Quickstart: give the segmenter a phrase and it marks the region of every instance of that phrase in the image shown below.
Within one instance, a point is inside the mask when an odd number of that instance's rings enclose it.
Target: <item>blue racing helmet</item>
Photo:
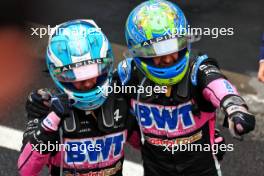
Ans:
[[[111,84],[114,59],[110,43],[107,38],[93,20],[87,20],[82,19],[66,22],[61,24],[52,29],[47,49],[46,61],[49,72],[57,88],[64,93],[66,93],[72,101],[74,107],[83,110],[92,110],[101,106],[106,99],[108,94],[106,93],[107,87]],[[78,90],[71,83],[85,80],[97,77],[96,84],[92,89],[84,91]]]
[[[176,4],[163,0],[149,0],[151,1],[146,1],[137,6],[130,14],[126,22],[125,33],[126,41],[130,55],[132,56],[137,66],[149,79],[158,84],[163,85],[171,85],[176,84],[182,80],[188,69],[189,65],[189,54],[190,46],[187,32],[188,24],[184,14],[180,8]],[[174,53],[178,52],[180,57],[176,63],[169,67],[158,67],[153,64],[152,59],[154,57],[162,56]]]

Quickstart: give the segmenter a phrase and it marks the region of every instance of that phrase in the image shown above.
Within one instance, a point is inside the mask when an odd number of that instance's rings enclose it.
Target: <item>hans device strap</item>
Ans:
[[[128,104],[127,102],[122,95],[113,93],[110,93],[108,97],[104,104],[101,107],[101,109],[98,115],[97,121],[98,123],[98,128],[102,131],[108,133],[110,133],[114,131],[119,128],[124,128],[128,111]]]

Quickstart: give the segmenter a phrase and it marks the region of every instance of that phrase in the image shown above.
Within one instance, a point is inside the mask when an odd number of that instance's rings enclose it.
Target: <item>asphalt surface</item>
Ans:
[[[222,163],[223,175],[228,176],[262,176],[264,165],[264,151],[263,128],[264,122],[263,118],[264,112],[263,108],[264,93],[263,85],[258,84],[254,78],[257,68],[257,58],[259,53],[260,37],[264,28],[263,13],[264,1],[260,0],[249,1],[247,0],[213,0],[204,2],[200,0],[191,0],[187,1],[178,1],[184,10],[192,25],[198,27],[234,27],[234,36],[219,37],[218,39],[213,39],[209,37],[203,37],[202,40],[194,44],[193,47],[207,53],[212,57],[217,58],[223,68],[230,71],[241,73],[245,75],[252,76],[248,82],[255,91],[255,94],[248,93],[246,89],[244,94],[253,110],[257,115],[257,126],[255,132],[247,136],[242,143],[231,138],[226,129],[222,129],[227,142],[234,144],[235,150],[227,153]],[[36,0],[28,0],[26,3],[25,18],[29,21],[39,24],[48,25],[54,25],[69,19],[82,18],[93,18],[108,36],[113,43],[124,44],[124,40],[123,29],[126,18],[130,10],[141,1],[137,0],[133,1],[117,0],[108,1],[104,0],[93,1],[89,0],[74,0],[55,1],[49,0],[44,1]],[[0,97],[1,101],[0,106],[0,125],[7,126],[15,129],[24,130],[26,120],[24,108],[26,97],[31,90],[43,87],[49,87],[53,85],[50,79],[43,71],[45,68],[44,58],[45,43],[47,38],[41,39],[31,36],[27,36],[32,49],[28,51],[28,59],[23,59],[25,67],[21,68],[21,64],[13,67],[4,74],[0,77],[11,81],[17,85],[10,84],[9,91],[0,91]],[[19,152],[0,147],[0,175],[3,176],[17,175],[16,166],[16,162]],[[128,159],[136,162],[140,162],[139,155],[128,149]],[[239,83],[245,81],[243,77],[237,80]],[[0,47],[7,44],[0,40]],[[21,60],[21,57],[10,55],[11,58],[16,57]],[[0,48],[1,53],[6,49]],[[4,56],[0,55],[1,62]],[[24,44],[27,45],[27,39]],[[17,81],[13,78],[19,78]],[[6,141],[0,141],[1,144]]]

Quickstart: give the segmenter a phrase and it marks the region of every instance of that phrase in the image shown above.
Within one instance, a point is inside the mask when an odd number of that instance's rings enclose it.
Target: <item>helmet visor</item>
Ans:
[[[101,75],[97,77],[96,78],[95,82],[91,80],[87,79],[87,80],[80,81],[79,83],[80,83],[79,86],[78,86],[74,84],[79,82],[71,82],[73,83],[67,82],[61,82],[61,83],[66,89],[72,91],[70,92],[79,93],[85,93],[90,92],[94,90],[96,90],[99,88],[97,87],[102,87],[107,81],[108,83],[109,77],[110,76],[106,74],[102,74],[104,75]],[[80,84],[83,84],[83,81],[89,81],[92,86],[88,87],[81,85]],[[100,91],[99,89],[98,92]]]
[[[133,58],[134,57],[139,57],[150,58],[158,56],[161,56],[169,54],[180,51],[185,48],[187,47],[188,41],[188,37],[186,36],[169,35],[165,35],[165,36],[160,37],[149,40],[133,46],[129,49],[129,51]]]
[[[61,67],[52,67],[51,70],[55,77],[61,82],[75,82],[97,77],[103,74],[108,73],[111,69],[112,64],[111,64],[113,59],[111,58],[100,58],[98,59],[86,60],[67,65],[65,65]]]

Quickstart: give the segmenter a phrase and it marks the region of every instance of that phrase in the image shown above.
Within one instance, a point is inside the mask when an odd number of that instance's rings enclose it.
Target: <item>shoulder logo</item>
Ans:
[[[115,109],[117,110],[114,112],[114,119],[116,122],[123,117],[120,115],[120,113],[119,109]]]

